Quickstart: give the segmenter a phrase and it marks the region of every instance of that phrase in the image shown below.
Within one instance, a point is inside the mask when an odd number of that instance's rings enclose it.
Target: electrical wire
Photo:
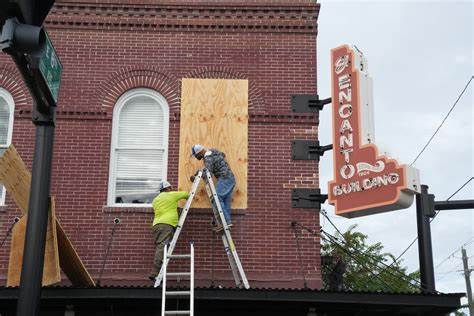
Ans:
[[[398,262],[398,261],[412,246],[418,239],[418,236],[414,238],[414,239],[405,249],[394,261],[390,266]],[[453,197],[463,188],[471,181],[474,177],[470,176],[472,177],[458,189],[445,201],[447,201]],[[433,221],[439,213],[439,211],[436,213],[435,213],[434,217],[430,219],[430,223],[433,222]]]
[[[0,245],[0,248],[2,248],[5,242],[10,235],[12,231],[14,226],[20,219],[19,217],[15,217],[13,221],[9,227],[7,231],[6,235],[2,241]]]
[[[308,288],[307,281],[306,281],[304,268],[301,253],[301,249],[299,241],[299,239],[296,228],[296,225],[293,224],[294,223],[293,221],[292,225],[293,230],[296,244],[297,250],[297,254],[300,266],[300,273],[301,271],[304,287],[306,289]]]
[[[371,281],[375,280],[375,279],[379,281],[379,285],[381,285],[395,292],[397,290],[388,284],[382,279],[381,280],[380,275],[379,275],[370,270],[369,267],[367,267],[359,260],[347,249],[338,242],[335,237],[329,234],[322,230],[321,229],[321,233],[324,233],[332,242],[335,246],[339,248],[344,252],[352,259],[356,262],[367,271],[367,272],[375,277],[376,278]],[[328,241],[325,237],[321,235],[321,238]]]
[[[409,165],[413,165],[423,153],[430,144],[438,132],[449,116],[454,109],[464,93],[467,89],[471,82],[474,77],[474,76],[471,76],[471,77],[462,91],[448,112],[445,116],[440,124],[432,135],[427,142],[420,152],[416,157],[412,163]]]
[[[435,269],[442,265],[445,262],[465,246],[469,245],[470,243],[474,242],[474,237],[471,237],[471,238],[459,247],[454,251],[438,264],[434,267]]]
[[[445,200],[448,201],[453,197],[460,191],[471,181],[474,179],[474,177],[470,176],[472,177],[466,181],[463,185],[450,196]]]
[[[410,277],[402,272],[394,268],[393,265],[395,261],[390,265],[385,264],[384,262],[380,261],[376,258],[370,254],[362,252],[360,250],[353,248],[355,251],[364,256],[370,257],[370,258],[378,263],[383,264],[384,268],[381,272],[389,273],[390,275],[398,277],[402,277],[411,282],[415,282],[416,284],[422,288],[425,288],[423,284],[419,281]],[[347,241],[344,236],[340,231],[329,218],[327,218],[328,220],[345,241],[347,245]],[[321,209],[321,213],[325,216],[326,216],[326,211]],[[395,272],[399,275],[396,275],[392,272]]]
[[[454,272],[458,272],[456,270],[460,268],[463,264],[463,263],[458,264],[454,269],[453,269],[447,272],[439,273],[443,275],[439,278],[434,280],[438,281],[437,282],[442,280],[443,279],[448,275]]]
[[[352,248],[356,253],[365,257],[374,260],[370,263],[375,266],[379,269],[383,269],[377,264],[381,264],[383,265],[385,269],[380,272],[379,274],[386,273],[391,276],[397,279],[398,278],[402,278],[410,282],[410,284],[415,285],[421,288],[425,288],[424,287],[421,283],[421,282],[416,279],[412,278],[400,271],[394,268],[388,269],[388,265],[376,258],[355,248]],[[348,249],[347,245],[347,240],[345,245]],[[331,235],[326,232],[325,233],[327,235]],[[338,239],[336,237],[332,236],[333,238]],[[396,274],[394,273],[392,272],[396,272]],[[415,284],[412,283],[414,282]]]

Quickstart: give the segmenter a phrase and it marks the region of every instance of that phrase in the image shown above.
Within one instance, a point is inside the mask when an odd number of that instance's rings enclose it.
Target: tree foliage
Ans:
[[[340,258],[345,265],[345,272],[343,276],[343,289],[347,290],[364,291],[414,292],[419,291],[419,271],[408,273],[406,267],[402,266],[400,261],[394,263],[395,257],[390,253],[384,252],[383,245],[379,242],[372,244],[368,244],[368,236],[356,230],[357,225],[353,225],[345,232],[337,235],[333,237],[323,234],[322,255],[328,258],[333,258],[327,264],[323,264],[323,280],[326,288],[328,288],[330,276],[336,265],[336,257]]]

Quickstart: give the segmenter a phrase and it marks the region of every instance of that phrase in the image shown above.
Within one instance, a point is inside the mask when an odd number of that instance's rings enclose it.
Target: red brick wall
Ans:
[[[60,3],[48,19],[47,28],[64,66],[64,70],[59,100],[53,172],[52,194],[56,196],[57,215],[89,271],[97,280],[116,216],[120,218],[102,278],[102,283],[140,284],[144,282],[152,261],[153,249],[150,227],[153,213],[148,209],[106,207],[113,105],[122,93],[131,88],[144,87],[155,89],[167,98],[170,106],[170,123],[168,180],[177,184],[179,131],[180,79],[186,77],[213,78],[243,78],[249,80],[249,193],[248,210],[235,210],[233,235],[239,254],[252,286],[283,287],[302,287],[303,283],[293,233],[289,222],[296,220],[315,229],[319,229],[319,214],[312,210],[291,209],[291,187],[318,187],[318,171],[316,162],[295,161],[291,160],[291,140],[296,139],[317,139],[317,116],[291,114],[290,96],[295,94],[316,92],[316,39],[319,5],[304,1],[268,1],[266,6],[260,6],[254,1],[234,1],[230,4],[207,6],[203,4],[184,5],[174,0],[172,5],[126,6],[135,1],[110,1],[117,4],[104,5]],[[210,231],[210,212],[205,210],[192,211],[180,239],[180,251],[190,239],[195,242],[197,263],[197,285],[210,285],[212,274],[217,284],[232,285],[231,276],[221,243]],[[13,93],[16,105],[13,142],[30,167],[34,140],[34,128],[30,120],[31,100],[7,56],[0,55],[0,85]],[[303,234],[300,241],[305,275],[311,287],[321,287],[319,240]],[[11,220],[18,212],[7,197],[8,206],[1,209],[0,236],[4,236]],[[9,242],[0,249],[0,274],[5,278],[8,261]]]

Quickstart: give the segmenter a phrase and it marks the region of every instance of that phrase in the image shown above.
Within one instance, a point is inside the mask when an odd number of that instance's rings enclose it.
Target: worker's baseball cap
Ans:
[[[196,144],[192,146],[192,153],[190,157],[195,157],[197,153],[198,153],[205,148],[203,147],[205,146],[203,146],[199,144]]]
[[[162,181],[160,184],[160,191],[161,191],[172,186],[171,185],[168,181]]]

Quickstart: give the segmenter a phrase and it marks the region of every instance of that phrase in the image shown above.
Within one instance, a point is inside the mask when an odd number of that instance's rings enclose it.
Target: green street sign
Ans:
[[[57,102],[59,91],[62,71],[63,67],[57,54],[46,32],[46,38],[45,45],[40,57],[39,64],[39,69],[48,88],[55,102]]]

